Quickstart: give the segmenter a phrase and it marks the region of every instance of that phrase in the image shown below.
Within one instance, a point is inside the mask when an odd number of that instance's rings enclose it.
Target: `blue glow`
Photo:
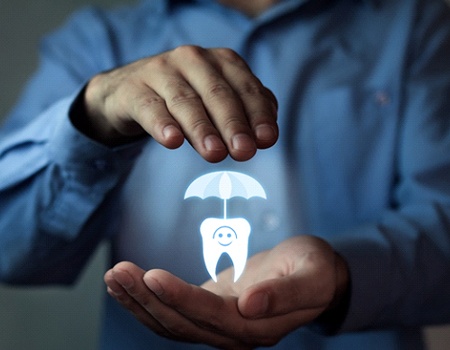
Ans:
[[[216,270],[217,264],[222,254],[227,253],[233,262],[234,270],[234,282],[236,282],[242,274],[246,264],[248,253],[248,241],[251,231],[251,227],[247,220],[243,218],[227,218],[227,200],[236,197],[242,197],[246,199],[254,197],[267,198],[263,187],[253,178],[247,175],[241,173],[229,171],[220,171],[206,174],[201,176],[192,182],[186,190],[184,198],[197,197],[204,199],[211,197],[217,197],[224,200],[223,218],[208,218],[204,220],[200,227],[200,231],[203,243],[203,255],[205,264],[208,272],[213,280],[217,282]]]

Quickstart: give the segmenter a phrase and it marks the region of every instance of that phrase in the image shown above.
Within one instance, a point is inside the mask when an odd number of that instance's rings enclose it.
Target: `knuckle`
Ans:
[[[196,119],[191,122],[190,127],[191,128],[194,135],[201,135],[205,134],[205,130],[206,131],[210,133],[214,131],[211,130],[212,128],[211,122],[205,119]]]
[[[151,116],[156,110],[159,110],[165,103],[163,99],[159,96],[155,94],[144,94],[146,95],[137,96],[131,100],[131,105],[133,109],[133,113],[139,121],[139,119],[144,117],[148,112]],[[128,103],[127,101],[123,103]]]
[[[230,86],[222,82],[214,82],[209,85],[206,91],[207,97],[209,99],[221,98],[224,96],[230,95],[232,92]]]
[[[173,52],[177,57],[179,57],[184,60],[197,60],[205,56],[205,49],[199,46],[195,45],[181,45],[174,49]]]
[[[168,105],[173,108],[180,106],[196,104],[200,103],[200,98],[194,91],[178,90],[174,95],[169,98]]]
[[[229,48],[217,48],[216,50],[215,48],[215,53],[221,58],[226,61],[230,63],[239,64],[243,64],[244,62],[240,55],[236,52],[233,50]]]
[[[172,79],[166,83],[165,87],[167,102],[168,107],[176,107],[180,106],[182,107],[187,104],[189,105],[196,104],[200,103],[200,98],[198,95],[185,81],[177,79]]]
[[[260,82],[256,81],[246,81],[239,86],[238,92],[241,96],[258,97],[263,97],[267,96],[267,94],[266,90],[262,84]]]
[[[166,54],[159,54],[161,55],[157,55],[150,57],[143,62],[144,66],[146,70],[150,72],[155,71],[163,71],[169,65],[168,58]]]
[[[143,108],[144,109],[156,107],[158,107],[164,104],[164,101],[160,96],[156,95],[145,95],[135,101],[134,105],[139,109]]]
[[[243,118],[235,117],[230,117],[223,121],[224,128],[225,130],[229,130],[233,133],[236,133],[241,132],[244,130],[248,130],[249,126],[246,120],[241,119]]]
[[[169,58],[167,54],[161,54],[153,56],[145,58],[140,61],[136,62],[134,68],[131,72],[138,75],[140,77],[142,77],[142,72],[145,72],[146,75],[150,75],[156,72],[163,72],[168,69],[169,65],[170,65]]]

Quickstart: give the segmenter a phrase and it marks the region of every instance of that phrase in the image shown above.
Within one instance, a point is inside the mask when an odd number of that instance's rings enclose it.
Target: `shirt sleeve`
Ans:
[[[116,201],[111,197],[129,172],[143,145],[144,141],[114,149],[110,149],[87,138],[73,127],[69,118],[73,102],[90,76],[109,67],[111,63],[108,59],[107,35],[91,10],[80,13],[62,29],[43,42],[41,49],[41,63],[39,69],[28,85],[22,97],[0,132],[0,280],[12,283],[42,284],[47,283],[71,283],[77,276],[99,241],[106,236],[113,234],[113,213]],[[82,57],[80,52],[101,52],[105,58],[101,61],[94,57]],[[92,32],[90,43],[82,39],[83,31],[81,23]],[[77,53],[76,60],[69,54],[63,54],[67,49]],[[94,44],[97,50],[89,50]]]
[[[402,123],[398,137],[397,178],[393,185],[392,208],[381,214],[380,219],[375,223],[360,226],[330,241],[333,246],[347,261],[351,271],[351,297],[346,319],[341,326],[340,331],[354,331],[381,328],[416,326],[449,322],[450,296],[450,85],[450,10],[441,1],[430,1],[426,11],[418,11],[418,21],[411,37],[410,53],[405,64],[404,99],[401,107]]]

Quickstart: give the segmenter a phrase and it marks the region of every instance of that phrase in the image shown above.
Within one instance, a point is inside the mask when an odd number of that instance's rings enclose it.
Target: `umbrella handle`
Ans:
[[[224,218],[226,221],[227,217],[227,200],[225,197],[224,202]]]

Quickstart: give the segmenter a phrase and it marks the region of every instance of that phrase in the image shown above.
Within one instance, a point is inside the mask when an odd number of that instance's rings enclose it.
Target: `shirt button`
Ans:
[[[391,103],[391,99],[388,93],[384,91],[378,91],[375,93],[375,97],[376,103],[380,106],[385,106]]]

